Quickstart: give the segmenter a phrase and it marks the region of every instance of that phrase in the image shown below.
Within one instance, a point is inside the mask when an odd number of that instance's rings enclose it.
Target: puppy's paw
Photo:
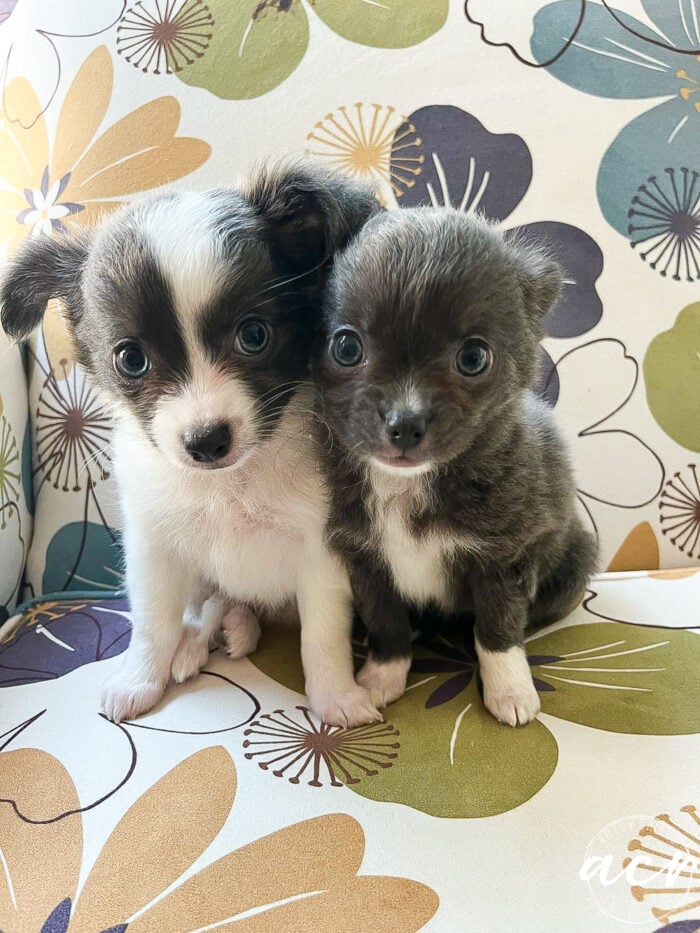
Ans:
[[[171,673],[172,679],[177,683],[183,683],[197,674],[208,661],[210,648],[208,632],[203,633],[201,629],[186,625],[181,639],[172,662]]]
[[[222,622],[225,644],[227,652],[232,659],[241,659],[254,652],[256,648],[261,634],[261,630],[256,615],[248,606],[238,605],[230,609],[226,614]]]
[[[109,720],[116,723],[133,719],[151,710],[161,699],[165,691],[165,685],[151,680],[126,679],[118,674],[105,683],[101,697],[100,709]]]
[[[379,661],[369,657],[357,675],[357,683],[368,691],[372,704],[379,709],[383,708],[401,697],[405,691],[407,675],[411,664],[411,658],[400,657],[385,661]]]
[[[383,716],[376,707],[366,689],[356,684],[348,691],[343,693],[317,689],[307,684],[306,689],[308,701],[313,712],[325,723],[347,729],[366,724],[383,721]]]
[[[506,692],[484,691],[484,703],[489,712],[500,722],[514,727],[524,725],[535,719],[541,708],[540,699],[534,684],[530,680],[530,684],[513,685],[511,689]]]
[[[539,696],[533,682],[525,650],[521,645],[515,645],[503,651],[491,651],[484,648],[477,639],[476,644],[483,690],[484,705],[498,721],[512,726],[523,725],[533,720],[540,710]]]

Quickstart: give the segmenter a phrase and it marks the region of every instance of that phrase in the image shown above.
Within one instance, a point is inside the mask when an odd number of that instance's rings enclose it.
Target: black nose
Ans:
[[[225,457],[231,447],[231,433],[228,425],[224,423],[205,430],[187,433],[184,438],[184,445],[191,458],[197,462],[213,462]]]
[[[404,452],[419,445],[425,436],[427,428],[427,420],[425,416],[415,412],[390,410],[385,417],[387,432],[390,442]]]

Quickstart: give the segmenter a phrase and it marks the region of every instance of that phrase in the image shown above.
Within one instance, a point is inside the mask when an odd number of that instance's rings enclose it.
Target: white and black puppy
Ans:
[[[11,335],[21,339],[39,324],[49,298],[61,297],[80,360],[113,409],[116,420],[113,449],[123,515],[127,587],[132,609],[133,635],[121,667],[105,686],[102,709],[114,721],[137,716],[159,702],[171,674],[180,681],[197,672],[209,653],[209,640],[223,617],[230,654],[241,657],[255,649],[260,632],[256,613],[277,610],[296,600],[302,624],[302,650],[308,698],[314,712],[329,723],[348,726],[380,718],[366,691],[354,682],[349,641],[351,599],[346,570],[325,544],[326,501],[311,430],[312,396],[308,376],[311,349],[320,319],[320,290],[328,259],[379,206],[368,192],[330,173],[295,166],[261,171],[242,189],[166,194],[124,210],[97,231],[80,236],[31,240],[11,263],[0,294],[2,327]]]
[[[324,449],[331,490],[330,542],[349,568],[358,611],[368,631],[369,658],[357,677],[380,707],[402,695],[411,661],[411,612],[434,609],[447,614],[472,613],[485,705],[496,718],[512,725],[528,723],[541,708],[522,645],[526,625],[561,619],[581,595],[596,562],[596,543],[576,515],[574,479],[549,409],[532,392],[538,369],[541,322],[560,294],[562,271],[543,252],[506,240],[487,223],[456,211],[426,208],[384,213],[373,218],[335,261],[325,294],[325,341],[315,366],[323,413],[336,443]]]

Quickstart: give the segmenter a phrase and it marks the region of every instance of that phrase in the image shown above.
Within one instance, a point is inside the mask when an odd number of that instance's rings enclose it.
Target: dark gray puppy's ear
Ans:
[[[48,302],[53,298],[62,298],[66,303],[70,323],[75,323],[79,314],[81,273],[88,253],[87,237],[65,235],[54,238],[43,235],[39,238],[27,240],[3,271],[0,287],[0,323],[7,334],[16,339],[25,338],[40,324]]]
[[[519,268],[519,278],[527,310],[540,322],[560,298],[563,289],[564,279],[563,269],[543,248],[520,243],[517,248]]]
[[[370,189],[328,169],[299,163],[260,168],[252,177],[241,193],[271,228],[273,239],[285,258],[300,269],[310,269],[330,258],[356,234],[371,216],[384,209]]]

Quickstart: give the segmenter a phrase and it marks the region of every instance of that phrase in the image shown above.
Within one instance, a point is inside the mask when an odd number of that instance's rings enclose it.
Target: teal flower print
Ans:
[[[620,131],[603,156],[597,178],[597,198],[607,222],[628,240],[646,262],[662,276],[684,281],[700,280],[700,174],[697,167],[700,150],[700,0],[641,0],[641,6],[655,30],[606,3],[587,3],[581,25],[566,51],[545,67],[559,80],[588,94],[617,99],[666,98],[663,102],[635,118]],[[570,27],[573,7],[580,8],[580,0],[560,0],[544,7],[535,17],[531,49],[538,62],[550,62],[562,48],[561,38]]]

